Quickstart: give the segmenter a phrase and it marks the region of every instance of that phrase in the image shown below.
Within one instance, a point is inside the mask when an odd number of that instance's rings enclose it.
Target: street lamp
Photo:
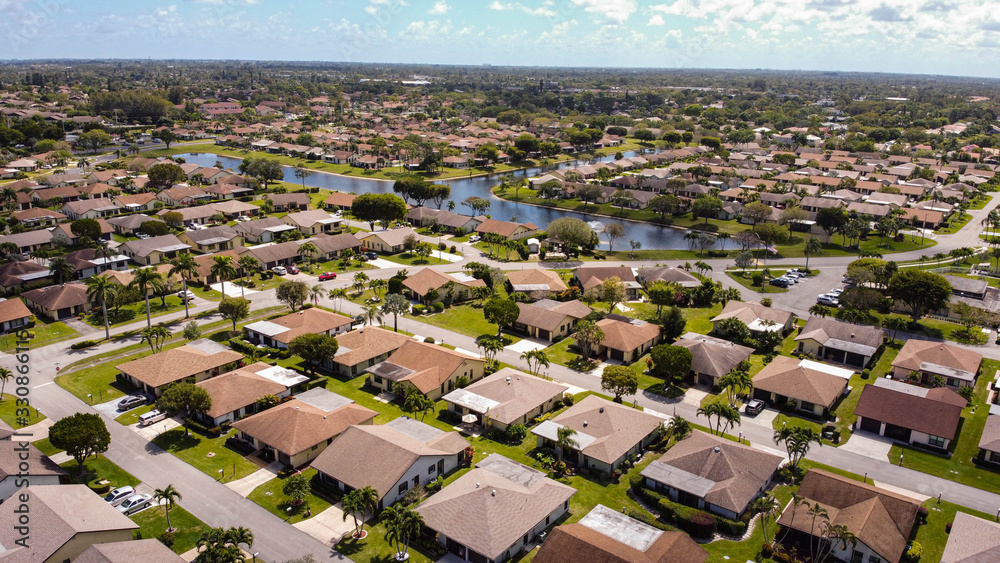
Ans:
[[[221,480],[224,476],[224,469],[220,469],[221,470],[218,470],[219,475],[220,475],[219,479],[221,482]]]
[[[92,394],[88,394],[88,399],[90,403],[93,403],[93,398]]]

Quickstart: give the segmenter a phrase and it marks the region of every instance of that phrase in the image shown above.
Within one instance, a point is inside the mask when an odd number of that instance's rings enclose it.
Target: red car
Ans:
[[[291,274],[298,274],[301,272],[300,271],[296,266],[292,265],[287,268],[288,272]]]
[[[325,281],[335,279],[337,278],[337,274],[333,272],[324,272],[318,276],[318,280],[321,281]]]

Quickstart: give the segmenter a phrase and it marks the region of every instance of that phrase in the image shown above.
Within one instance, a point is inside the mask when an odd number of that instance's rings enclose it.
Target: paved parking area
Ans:
[[[883,462],[888,461],[888,456],[890,449],[894,442],[890,439],[865,431],[859,431],[854,433],[846,443],[839,446],[839,450],[844,450],[875,459]]]
[[[549,346],[551,343],[535,339],[526,338],[505,347],[506,349],[515,352],[522,353],[535,350],[543,349]]]
[[[345,536],[354,531],[353,519],[349,514],[345,520],[341,504],[337,504],[310,518],[293,524],[297,528],[326,544],[331,546],[336,545]],[[370,516],[366,514],[366,520]]]
[[[181,421],[175,418],[168,418],[147,426],[140,426],[138,423],[128,426],[130,429],[148,441],[152,441],[161,434],[168,431],[179,427],[182,425]]]
[[[100,413],[113,419],[124,413],[126,411],[120,411],[117,406],[118,402],[121,401],[122,397],[117,398],[103,403],[93,405],[93,408]]]
[[[249,296],[258,293],[258,291],[238,286],[229,282],[225,282],[221,283],[217,283],[210,286],[213,290],[222,292],[228,297],[239,296]],[[224,285],[225,291],[223,292],[223,287]]]

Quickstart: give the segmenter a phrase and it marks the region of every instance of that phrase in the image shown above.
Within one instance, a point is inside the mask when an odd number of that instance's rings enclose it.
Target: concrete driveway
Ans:
[[[405,267],[405,265],[394,262],[382,259],[377,259],[371,260],[365,263],[376,268],[383,269],[401,268]]]
[[[140,426],[138,423],[127,426],[129,428],[148,441],[152,441],[161,434],[170,430],[180,427],[182,423],[176,418],[167,418],[163,420],[147,426]]]
[[[838,449],[851,452],[878,460],[883,462],[888,461],[888,455],[891,447],[895,441],[870,432],[860,430],[855,432],[845,444],[840,445]]]
[[[222,283],[217,283],[210,286],[213,290],[221,292],[229,297],[238,296],[250,296],[259,292],[256,290],[245,288],[236,285],[229,282],[224,282]],[[226,291],[223,292],[223,286]]]
[[[339,503],[310,518],[293,524],[293,526],[322,542],[331,546],[336,545],[345,536],[354,531],[353,519],[349,514],[345,520],[341,504]],[[366,520],[370,516],[366,514]]]
[[[536,339],[525,338],[506,347],[507,350],[519,353],[543,349],[549,346],[551,343]]]
[[[759,415],[748,415],[741,412],[741,423],[747,423],[762,426],[769,429],[773,428],[773,422],[780,412],[773,409],[764,409]]]
[[[92,406],[97,412],[113,419],[127,411],[120,411],[117,406],[122,397],[117,398],[103,403],[96,404]]]

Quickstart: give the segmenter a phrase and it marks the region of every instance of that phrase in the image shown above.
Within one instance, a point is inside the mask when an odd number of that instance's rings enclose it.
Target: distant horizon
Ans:
[[[990,0],[960,0],[947,4],[937,0],[750,0],[483,0],[475,3],[445,0],[303,0],[292,7],[274,0],[152,0],[141,3],[113,0],[96,3],[71,3],[66,0],[0,0],[0,13],[11,30],[0,44],[0,59],[9,61],[118,59],[127,51],[126,60],[305,61],[354,63],[604,69],[683,69],[858,73],[1000,79],[1000,68],[988,62],[1000,58],[1000,12]]]

